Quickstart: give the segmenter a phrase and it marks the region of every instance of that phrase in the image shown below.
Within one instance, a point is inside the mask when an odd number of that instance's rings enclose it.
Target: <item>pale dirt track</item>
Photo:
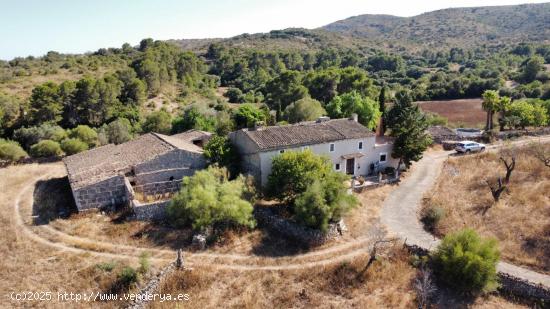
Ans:
[[[67,234],[48,225],[32,226],[26,223],[22,214],[23,208],[32,206],[32,191],[37,181],[47,179],[58,174],[60,165],[52,165],[49,172],[44,176],[29,180],[18,193],[13,203],[14,207],[13,211],[16,227],[28,238],[38,243],[59,250],[79,254],[85,254],[113,259],[138,259],[141,253],[146,252],[150,253],[152,261],[165,262],[173,260],[175,256],[175,251],[164,249],[144,248],[126,245],[121,245]],[[324,249],[289,257],[274,258],[235,254],[209,253],[184,253],[185,263],[190,266],[204,266],[245,271],[252,270],[295,270],[322,266],[351,260],[356,257],[369,253],[373,239],[374,227],[372,231],[367,231],[366,235],[349,242],[339,244]]]
[[[173,260],[176,252],[172,250],[145,248],[117,244],[69,235],[48,225],[32,226],[25,223],[22,213],[23,207],[30,207],[33,198],[32,191],[37,181],[49,178],[60,173],[60,165],[52,165],[51,170],[43,176],[29,180],[18,193],[13,202],[13,211],[16,227],[28,238],[38,243],[54,249],[71,253],[105,257],[105,258],[133,260],[138,259],[140,254],[144,252],[152,253],[152,261],[165,262]],[[184,258],[187,266],[206,266],[227,269],[246,271],[262,270],[266,271],[287,270],[298,270],[329,265],[351,260],[359,256],[364,256],[370,251],[372,243],[378,238],[374,230],[366,231],[365,235],[352,241],[335,245],[324,249],[289,257],[275,258],[235,254],[209,253],[185,253]],[[441,152],[433,154],[428,154],[419,165],[426,167],[417,169],[408,177],[407,182],[424,181],[425,185],[411,187],[404,184],[399,186],[385,202],[382,214],[382,222],[394,233],[403,239],[420,238],[432,242],[437,242],[430,234],[419,232],[417,228],[418,223],[416,213],[420,197],[431,187],[437,176],[440,164],[431,164],[442,160],[448,153]],[[513,269],[530,272],[512,265],[501,265],[501,268]],[[402,207],[398,215],[387,205]],[[544,141],[550,141],[547,136]],[[430,159],[430,164],[424,163]],[[526,143],[520,141],[515,144]],[[412,205],[404,208],[403,205]]]

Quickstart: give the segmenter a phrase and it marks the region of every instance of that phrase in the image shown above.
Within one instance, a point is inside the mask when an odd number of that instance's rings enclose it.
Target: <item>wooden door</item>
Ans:
[[[350,158],[352,159],[347,159],[346,164],[346,174],[350,175],[354,175],[355,162],[355,158]]]

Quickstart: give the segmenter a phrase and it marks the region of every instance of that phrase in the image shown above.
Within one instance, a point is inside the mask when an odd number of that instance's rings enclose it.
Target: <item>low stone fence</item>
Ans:
[[[330,224],[326,234],[321,231],[301,226],[296,223],[282,217],[276,214],[270,209],[267,207],[256,207],[254,211],[255,217],[259,224],[265,227],[272,232],[276,233],[286,238],[297,241],[308,247],[313,247],[322,245],[328,241],[339,237],[346,228],[343,221],[336,223]]]
[[[523,136],[535,136],[550,135],[550,127],[546,127],[542,128],[533,130],[514,130],[498,132],[497,134],[497,138],[500,139],[508,139],[515,138]]]
[[[505,293],[508,293],[517,296],[537,300],[542,300],[546,303],[550,303],[550,288],[537,284],[532,283],[503,272],[498,273],[500,285],[499,290]]]
[[[183,260],[181,250],[178,250],[177,256],[176,260],[168,265],[163,269],[142,288],[138,293],[139,297],[138,297],[128,305],[127,309],[141,309],[147,307],[147,302],[151,301],[152,296],[157,293],[164,279],[166,279],[170,274],[179,269],[184,270]]]
[[[151,203],[146,204],[142,204],[136,200],[132,200],[132,209],[135,214],[131,217],[133,220],[146,221],[163,221],[166,217],[166,208],[170,202],[170,200],[159,201]]]

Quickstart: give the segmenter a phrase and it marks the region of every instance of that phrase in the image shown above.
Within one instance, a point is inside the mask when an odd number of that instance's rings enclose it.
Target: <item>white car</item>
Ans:
[[[458,143],[455,149],[457,153],[463,153],[480,152],[484,151],[486,147],[484,144],[479,143],[471,141],[463,141],[459,143]]]

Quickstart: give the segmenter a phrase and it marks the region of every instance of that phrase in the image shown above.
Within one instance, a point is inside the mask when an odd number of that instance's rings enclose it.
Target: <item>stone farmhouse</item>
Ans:
[[[136,193],[145,195],[152,194],[161,195],[178,191],[182,177],[192,175],[196,170],[203,169],[206,164],[202,147],[210,137],[211,133],[193,130],[179,134],[170,136],[153,133],[143,135],[131,141],[117,145],[110,144],[64,158],[70,184],[77,207],[79,211],[97,208],[111,207],[132,202]]]
[[[242,157],[241,162],[244,171],[253,176],[264,187],[267,183],[267,178],[271,171],[272,161],[274,157],[286,151],[298,151],[309,149],[314,153],[328,156],[332,161],[334,170],[354,176],[364,176],[374,174],[388,166],[396,167],[398,161],[391,158],[392,144],[389,140],[376,134],[359,123],[356,114],[350,118],[332,120],[327,117],[321,117],[317,121],[305,122],[289,125],[265,127],[257,127],[250,129],[242,129],[230,134],[231,141],[236,146]]]

